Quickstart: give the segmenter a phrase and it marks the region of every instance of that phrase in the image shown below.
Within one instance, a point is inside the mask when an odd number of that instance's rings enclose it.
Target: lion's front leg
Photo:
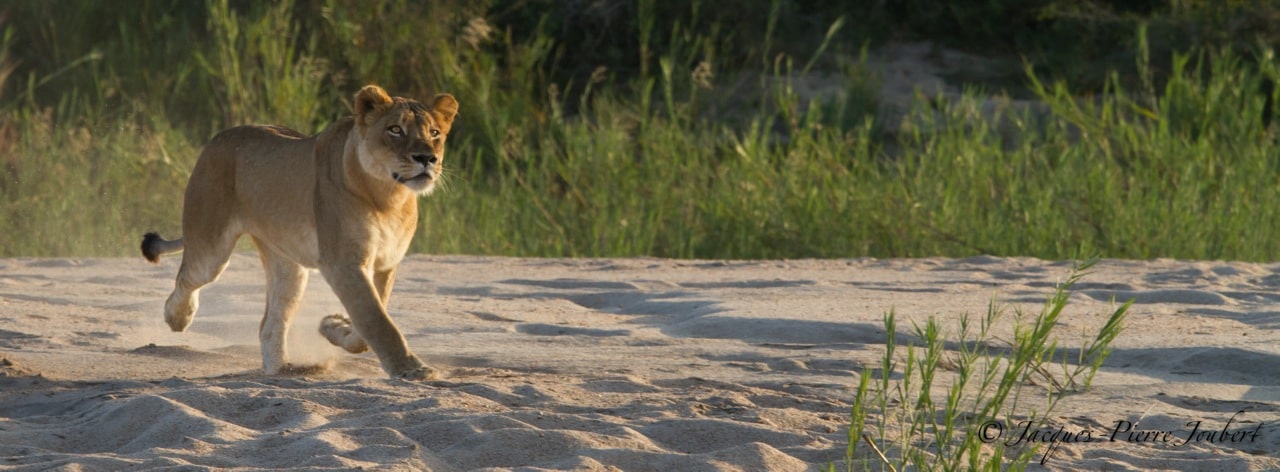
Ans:
[[[332,344],[354,354],[362,353],[369,350],[369,346],[359,334],[352,327],[350,318],[345,314],[339,313],[327,316],[322,319],[319,330],[322,335]]]
[[[361,267],[343,266],[339,267],[322,267],[322,273],[340,299],[350,316],[331,315],[322,322],[321,331],[329,341],[352,352],[363,343],[377,355],[384,370],[393,377],[420,380],[435,379],[438,375],[436,371],[428,367],[411,352],[404,337],[386,312],[381,295],[385,293],[389,295],[390,286],[385,286],[385,292],[375,288],[374,281]],[[381,274],[378,278],[383,283],[391,278]]]
[[[394,285],[395,279],[396,268],[392,268],[384,271],[374,273],[373,281],[378,292],[381,303],[385,310],[389,303],[389,298]]]
[[[327,316],[321,321],[320,332],[325,338],[334,345],[340,347],[349,352],[357,354],[368,351],[369,347],[363,338],[352,327],[350,319],[347,315],[339,313]],[[391,269],[375,273],[373,279],[374,285],[378,292],[381,305],[385,310],[388,305],[390,293],[394,284],[395,267]]]

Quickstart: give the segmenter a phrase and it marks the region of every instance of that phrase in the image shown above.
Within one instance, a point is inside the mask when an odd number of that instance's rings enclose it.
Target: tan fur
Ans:
[[[141,243],[144,256],[153,261],[164,253],[184,251],[175,286],[165,305],[165,320],[175,332],[188,328],[198,307],[198,289],[219,277],[240,235],[249,234],[258,248],[267,276],[267,304],[259,331],[265,371],[274,374],[290,368],[285,343],[291,321],[307,281],[307,268],[318,267],[349,315],[330,315],[321,323],[320,332],[331,342],[353,353],[372,349],[389,376],[427,380],[437,374],[414,355],[386,310],[398,266],[418,225],[417,195],[430,193],[440,176],[446,136],[457,112],[457,102],[451,95],[438,95],[430,105],[388,95],[383,89],[370,84],[354,95],[353,116],[342,119],[315,136],[307,137],[287,128],[268,126],[241,126],[221,132],[206,145],[195,165],[185,194],[182,239],[167,241],[150,232]]]

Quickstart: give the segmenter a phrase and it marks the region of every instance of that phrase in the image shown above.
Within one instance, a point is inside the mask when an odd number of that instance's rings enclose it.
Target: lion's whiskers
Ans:
[[[441,166],[439,171],[435,177],[435,183],[438,188],[443,191],[448,191],[452,190],[450,177],[454,172],[449,168]]]

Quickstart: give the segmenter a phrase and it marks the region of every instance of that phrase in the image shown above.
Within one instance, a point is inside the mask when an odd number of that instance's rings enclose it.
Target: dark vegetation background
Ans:
[[[1275,205],[1280,174],[1266,103],[1276,71],[1271,50],[1280,38],[1280,4],[1274,1],[794,0],[719,2],[628,0],[355,1],[10,0],[0,4],[0,256],[134,255],[137,237],[147,230],[179,233],[182,189],[201,144],[220,129],[244,123],[277,123],[313,133],[347,112],[351,93],[364,83],[378,83],[397,95],[425,98],[447,90],[462,102],[461,120],[450,139],[448,186],[426,200],[414,251],[532,256],[653,256],[710,258],[1015,255],[1060,258],[1091,250],[1107,256],[1272,260],[1280,256]],[[886,111],[878,86],[896,78],[877,75],[876,52],[893,43],[920,42],[985,58],[983,69],[945,77],[968,91],[959,100],[922,99],[906,114]],[[808,94],[799,84],[816,76],[832,93]],[[991,96],[1024,104],[993,116]]]

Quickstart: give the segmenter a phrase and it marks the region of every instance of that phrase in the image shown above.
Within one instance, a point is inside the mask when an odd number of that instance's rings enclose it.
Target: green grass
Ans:
[[[969,315],[961,315],[956,335],[950,336],[933,316],[922,325],[913,324],[911,333],[923,346],[908,345],[903,356],[897,343],[896,313],[885,314],[886,350],[879,368],[863,371],[851,411],[845,463],[846,470],[1024,470],[1033,461],[1052,462],[1052,451],[1041,449],[1042,444],[1018,444],[1011,436],[1024,421],[1034,429],[1050,428],[1057,403],[1067,396],[1087,389],[1111,350],[1110,346],[1119,334],[1132,301],[1117,307],[1092,339],[1085,339],[1072,360],[1052,335],[1052,329],[1066,307],[1072,286],[1084,277],[1096,259],[1077,264],[1034,318],[1018,311],[1011,340],[1000,340],[990,331],[1007,313],[994,299],[975,329]],[[989,427],[993,422],[1004,426],[997,430]],[[955,347],[947,346],[952,338]]]
[[[1083,101],[1069,96],[1062,85],[1035,85],[1038,96],[1053,108],[1046,117],[1017,116],[1013,139],[1001,135],[992,123],[967,118],[981,105],[971,96],[930,115],[937,121],[900,137],[898,150],[889,153],[876,123],[843,127],[820,106],[794,118],[780,102],[795,96],[761,97],[766,110],[739,127],[700,121],[680,112],[662,113],[610,97],[597,97],[585,107],[589,119],[559,120],[552,129],[519,136],[525,144],[490,158],[489,149],[461,147],[453,153],[495,164],[463,167],[454,174],[454,191],[430,202],[422,251],[575,256],[645,255],[726,258],[971,255],[1028,255],[1059,260],[1081,250],[1097,251],[1108,257],[1270,260],[1280,254],[1275,237],[1280,218],[1271,202],[1280,201],[1273,140],[1258,124],[1262,101],[1256,93],[1260,77],[1229,56],[1208,61],[1179,55],[1175,72],[1163,90],[1130,93],[1114,81],[1103,96]],[[692,98],[676,97],[677,108]]]
[[[422,223],[413,252],[543,256],[652,256],[714,258],[883,257],[1015,255],[1060,259],[1085,250],[1111,257],[1270,260],[1280,258],[1279,169],[1272,131],[1260,128],[1262,78],[1277,76],[1269,56],[1253,58],[1222,49],[1152,57],[1144,43],[1132,46],[1136,75],[1113,74],[1092,97],[1073,96],[1073,85],[1026,73],[1027,93],[1049,105],[1049,113],[1011,112],[997,120],[978,112],[984,98],[976,93],[948,103],[920,103],[909,123],[890,122],[872,93],[878,80],[859,59],[862,45],[848,45],[853,18],[804,16],[793,2],[776,0],[750,18],[696,4],[684,9],[638,1],[636,21],[613,33],[625,47],[599,52],[556,42],[563,18],[547,15],[498,29],[484,19],[516,16],[504,3],[382,1],[375,7],[349,0],[283,2],[236,7],[223,0],[211,0],[202,8],[160,0],[126,12],[92,0],[67,1],[84,15],[63,19],[43,1],[14,4],[24,21],[0,26],[0,257],[134,255],[138,236],[148,230],[177,234],[182,188],[200,146],[220,128],[251,122],[279,123],[311,133],[345,113],[350,94],[367,81],[381,84],[398,94],[425,98],[440,90],[456,94],[462,106],[446,163],[448,185],[422,203]],[[810,103],[792,86],[802,72],[839,75],[844,83],[835,99]],[[804,34],[804,20],[823,19]],[[420,25],[404,18],[433,17]]]

